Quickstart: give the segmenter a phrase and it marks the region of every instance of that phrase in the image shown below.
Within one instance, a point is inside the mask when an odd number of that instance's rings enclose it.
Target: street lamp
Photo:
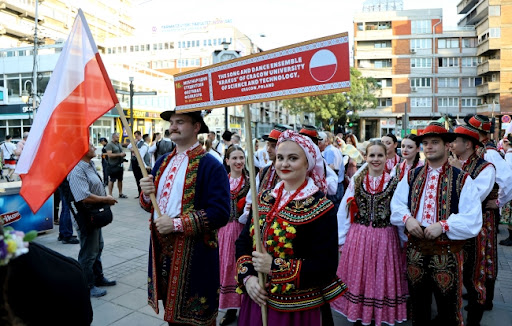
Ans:
[[[130,91],[130,95],[129,93],[130,99],[130,104],[129,102],[130,108],[130,126],[133,131],[133,125],[134,121],[133,114],[133,104],[134,88],[133,83],[134,77],[129,77],[130,85],[129,84]]]
[[[225,130],[228,130],[229,125],[228,116],[228,107],[226,106],[224,111],[225,121]],[[231,43],[232,42],[224,41],[221,44],[223,48],[224,51],[227,51]],[[224,61],[230,60],[231,58],[224,59],[224,56],[220,56],[221,60]]]

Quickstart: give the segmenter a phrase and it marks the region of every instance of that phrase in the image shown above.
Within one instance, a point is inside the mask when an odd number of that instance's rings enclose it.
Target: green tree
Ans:
[[[376,91],[380,89],[375,78],[363,77],[360,71],[354,68],[350,68],[351,82],[350,92],[327,94],[328,95],[313,96],[283,100],[283,106],[289,109],[291,114],[299,114],[307,112],[311,112],[315,113],[315,119],[320,122],[325,129],[329,129],[331,122],[335,125],[345,125],[348,119],[351,121],[358,119],[358,112],[362,110],[374,108],[377,106],[377,99],[374,95]],[[347,110],[352,111],[352,115],[347,115]]]

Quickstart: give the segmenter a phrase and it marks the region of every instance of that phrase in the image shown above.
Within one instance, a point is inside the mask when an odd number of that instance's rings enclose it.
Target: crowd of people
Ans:
[[[248,167],[248,150],[241,145],[240,135],[226,130],[218,141],[216,133],[210,132],[200,112],[165,111],[160,116],[171,124],[168,130],[152,138],[135,131],[136,142],[127,146],[119,143],[119,134],[113,134],[111,142],[102,138],[103,180],[91,160],[95,155],[94,145],[67,178],[68,187],[60,191],[63,197],[72,195],[71,211],[78,224],[80,250],[79,259],[91,296],[103,296],[106,292],[102,287],[116,284],[102,275],[101,258],[103,243],[100,227],[91,227],[86,218],[90,204],[114,205],[118,201],[112,196],[113,186],[117,180],[118,198],[123,199],[124,147],[132,151],[137,146],[145,167],[132,158],[131,165],[138,188],[140,206],[149,213],[150,239],[148,274],[148,302],[158,314],[159,301],[163,301],[164,319],[170,325],[215,325],[219,310],[225,312],[219,325],[228,325],[238,319],[238,325],[262,325],[262,306],[267,309],[268,325],[333,325],[332,309],[356,325],[392,325],[412,319],[412,325],[479,325],[485,311],[493,309],[494,289],[498,271],[497,236],[499,222],[509,225],[509,237],[501,245],[512,246],[512,144],[507,136],[498,143],[491,141],[491,121],[483,115],[468,116],[463,124],[450,131],[440,122],[431,122],[420,135],[406,135],[401,141],[400,156],[397,150],[399,142],[395,135],[389,134],[362,147],[353,134],[337,135],[307,125],[297,132],[284,125],[276,125],[267,136],[252,140],[254,151],[254,167]],[[250,188],[249,171],[254,168],[256,189]],[[431,317],[432,295],[435,299],[437,316]],[[463,286],[468,304],[463,308]],[[257,206],[258,216],[253,216],[253,205]],[[69,232],[62,235],[70,244]],[[469,311],[465,322],[462,309]],[[143,178],[142,169],[150,174]]]

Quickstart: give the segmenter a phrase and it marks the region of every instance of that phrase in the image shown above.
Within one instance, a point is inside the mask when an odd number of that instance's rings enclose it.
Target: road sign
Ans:
[[[503,115],[501,119],[501,122],[504,123],[510,123],[511,121],[511,117],[508,115]]]

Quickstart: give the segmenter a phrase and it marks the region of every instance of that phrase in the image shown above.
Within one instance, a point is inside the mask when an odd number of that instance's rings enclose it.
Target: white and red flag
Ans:
[[[79,10],[69,37],[64,46],[43,97],[35,119],[17,166],[16,171],[22,177],[22,185],[20,193],[30,207],[33,212],[37,211],[54,192],[67,175],[85,154],[88,150],[89,144],[89,127],[92,123],[118,104],[118,100],[82,11]]]

